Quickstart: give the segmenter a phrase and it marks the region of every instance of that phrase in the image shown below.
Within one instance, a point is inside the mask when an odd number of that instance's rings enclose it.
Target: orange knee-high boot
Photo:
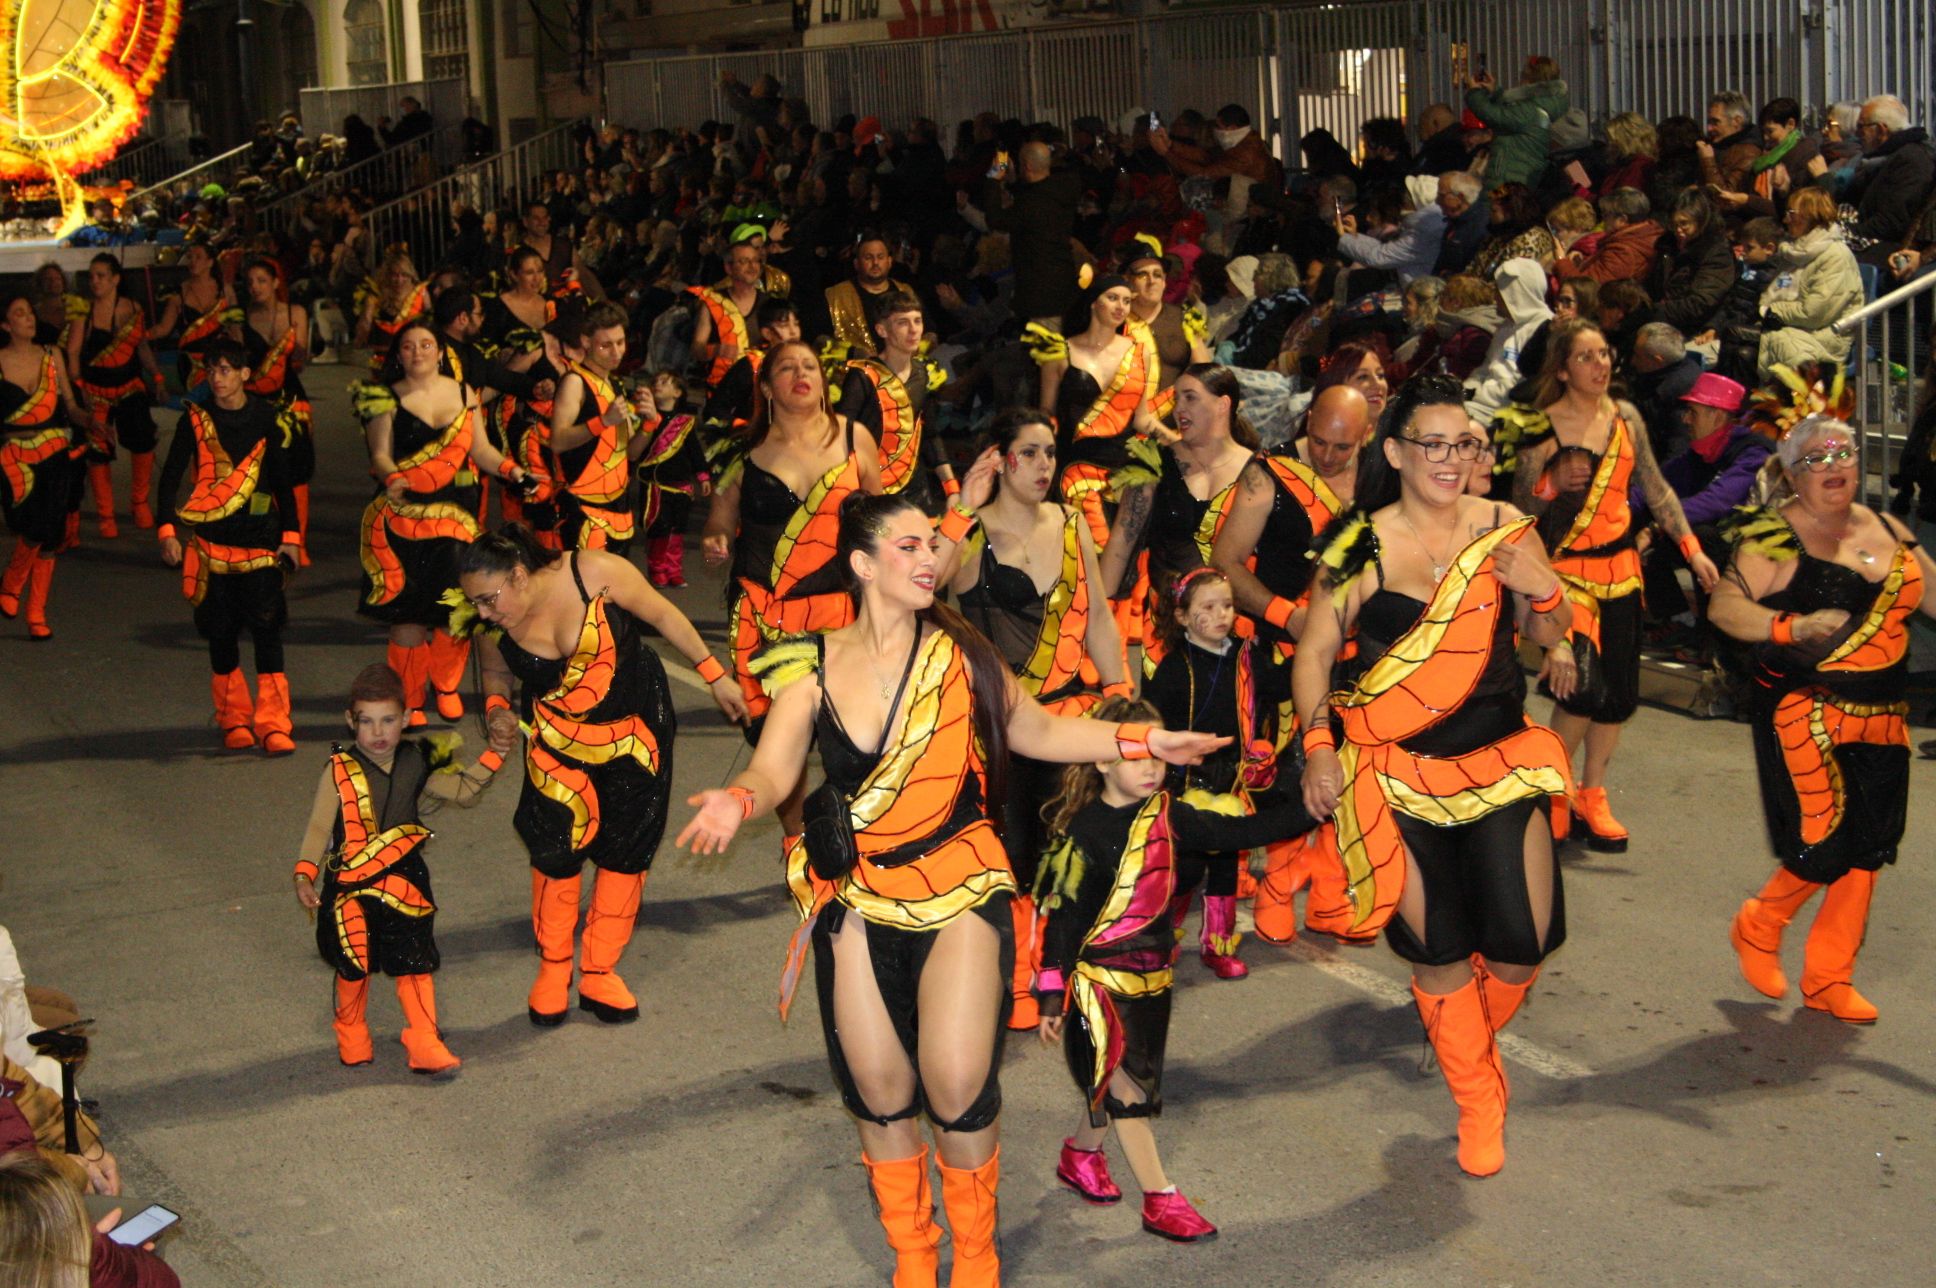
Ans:
[[[1349,943],[1367,943],[1375,940],[1376,934],[1354,929],[1356,911],[1350,897],[1342,859],[1337,846],[1335,823],[1328,822],[1309,834],[1310,854],[1310,886],[1306,901],[1305,928],[1314,932],[1328,934]]]
[[[414,1074],[431,1075],[452,1071],[461,1066],[461,1061],[442,1041],[436,1018],[434,983],[431,975],[420,973],[395,977],[395,984],[406,1022],[400,1039],[407,1052],[409,1067]]]
[[[1866,923],[1876,877],[1874,870],[1852,869],[1829,885],[1806,942],[1801,989],[1806,1007],[1825,1011],[1848,1023],[1871,1024],[1878,1018],[1878,1010],[1852,986],[1853,967],[1866,930]]]
[[[111,466],[106,463],[90,463],[87,468],[88,483],[93,497],[97,519],[99,536],[109,539],[118,537],[118,528],[115,517]]]
[[[938,1281],[938,1251],[941,1233],[935,1221],[926,1146],[914,1157],[882,1162],[863,1154],[887,1244],[897,1257],[892,1282],[894,1288],[936,1288]]]
[[[1010,902],[1015,944],[1015,958],[1011,981],[1012,1008],[1008,1026],[1012,1031],[1034,1030],[1040,1023],[1039,1007],[1031,988],[1041,960],[1041,944],[1037,929],[1036,909],[1033,898],[1018,893]]]
[[[540,957],[538,975],[528,995],[528,1014],[532,1024],[549,1027],[564,1023],[568,1010],[582,877],[576,875],[563,879],[549,878],[534,870],[532,874],[532,904],[533,926]]]
[[[1730,940],[1736,950],[1742,976],[1758,991],[1771,998],[1783,998],[1789,985],[1778,958],[1782,932],[1802,905],[1821,887],[1799,878],[1784,867],[1778,867],[1759,893],[1743,902],[1730,927]]]
[[[470,640],[453,638],[445,629],[437,628],[431,634],[426,653],[429,684],[434,691],[436,708],[440,717],[447,721],[460,720],[465,713],[460,691],[470,654]]]
[[[294,751],[291,699],[286,675],[282,673],[264,673],[258,675],[254,716],[254,730],[265,753],[271,756],[287,755]]]
[[[1000,1146],[986,1163],[971,1169],[954,1169],[944,1161],[940,1163],[944,1202],[953,1239],[954,1259],[950,1280],[951,1288],[1000,1288],[1000,1260],[997,1239],[997,1193],[1000,1171]]]
[[[0,577],[0,615],[10,619],[19,615],[20,601],[39,552],[38,546],[23,539],[17,539],[12,555],[4,572]]]
[[[1311,852],[1308,837],[1298,837],[1268,844],[1266,870],[1257,887],[1252,906],[1255,932],[1261,938],[1274,943],[1289,943],[1295,939],[1297,931],[1295,899],[1297,892],[1311,882]]]
[[[425,643],[401,648],[393,644],[389,647],[401,653],[401,667],[394,660],[391,667],[397,671],[403,685],[407,715],[407,727],[415,728],[428,724],[424,709],[429,669],[429,645]]]
[[[232,750],[246,749],[256,745],[253,704],[246,679],[239,668],[226,673],[213,673],[211,686],[217,726],[221,730],[225,747]]]
[[[154,519],[149,500],[152,484],[155,454],[151,452],[131,453],[131,510],[136,527],[144,530],[154,528]]]
[[[346,980],[339,975],[335,979],[335,998],[333,1026],[341,1063],[351,1067],[370,1064],[374,1058],[372,1040],[365,1019],[369,980],[367,976],[357,980]]]
[[[1424,993],[1414,979],[1412,987],[1415,1002],[1459,1112],[1457,1157],[1461,1169],[1474,1176],[1488,1176],[1500,1171],[1505,1159],[1503,1136],[1506,1112],[1506,1086],[1492,1029],[1486,1020],[1479,981],[1474,977],[1452,993],[1443,996]]]
[[[638,1002],[615,970],[632,935],[642,895],[645,873],[624,874],[598,869],[594,879],[592,898],[584,929],[579,987],[579,1008],[607,1023],[624,1023],[638,1019]]]
[[[52,634],[47,615],[47,605],[55,563],[51,556],[41,552],[36,558],[28,577],[26,616],[30,640],[39,641],[49,640]]]
[[[307,541],[310,512],[310,485],[305,483],[293,485],[292,490],[296,508],[297,528],[299,538],[300,566],[309,567],[312,562]]]
[[[1474,953],[1471,961],[1481,988],[1488,1025],[1494,1033],[1503,1030],[1521,1006],[1538,977],[1540,967],[1535,967],[1533,976],[1523,983],[1509,984],[1492,973],[1483,956]]]

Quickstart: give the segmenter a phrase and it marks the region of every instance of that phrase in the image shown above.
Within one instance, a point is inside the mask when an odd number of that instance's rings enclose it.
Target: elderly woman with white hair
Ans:
[[[1850,337],[1832,329],[1837,319],[1864,304],[1865,295],[1857,260],[1840,234],[1836,206],[1830,195],[1818,188],[1805,188],[1789,195],[1784,223],[1790,239],[1782,242],[1776,257],[1777,275],[1760,297],[1762,336],[1758,348],[1757,375],[1765,381],[1776,364],[1794,367],[1805,361],[1845,362],[1851,345]]]
[[[1714,626],[1756,648],[1759,663],[1752,733],[1765,817],[1780,866],[1758,894],[1742,903],[1729,931],[1743,976],[1759,993],[1780,999],[1789,987],[1778,958],[1782,930],[1818,889],[1827,890],[1808,937],[1800,986],[1804,1005],[1850,1023],[1873,1023],[1879,1011],[1854,988],[1852,974],[1879,868],[1894,861],[1905,827],[1910,754],[1906,729],[1909,618],[1918,611],[1936,617],[1936,603],[1923,595],[1936,566],[1904,525],[1859,503],[1860,463],[1853,429],[1830,415],[1803,418],[1780,440],[1781,496],[1733,525],[1734,557],[1709,606]]]

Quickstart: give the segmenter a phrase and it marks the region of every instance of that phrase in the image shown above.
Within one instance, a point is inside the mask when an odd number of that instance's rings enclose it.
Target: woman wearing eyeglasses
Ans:
[[[1874,1023],[1879,1012],[1853,986],[1852,973],[1879,867],[1894,862],[1905,825],[1910,753],[1906,733],[1909,619],[1917,610],[1936,616],[1936,602],[1924,598],[1924,583],[1936,575],[1936,566],[1901,522],[1858,503],[1859,463],[1850,426],[1833,416],[1813,414],[1789,429],[1777,449],[1787,495],[1735,525],[1735,555],[1708,608],[1714,626],[1758,648],[1753,735],[1764,813],[1780,866],[1756,896],[1744,901],[1729,932],[1747,982],[1770,998],[1784,997],[1788,985],[1778,959],[1782,929],[1819,888],[1827,891],[1808,935],[1800,984],[1804,1005],[1850,1023]]]
[[[1363,458],[1357,504],[1319,537],[1320,582],[1293,660],[1293,693],[1307,757],[1301,787],[1311,816],[1334,819],[1359,933],[1383,928],[1394,951],[1412,964],[1412,993],[1459,1111],[1459,1166],[1475,1176],[1501,1169],[1507,1086],[1494,1036],[1519,1007],[1545,959],[1565,938],[1560,876],[1545,818],[1549,798],[1564,795],[1569,779],[1566,750],[1554,732],[1527,719],[1515,635],[1549,646],[1563,637],[1569,615],[1563,582],[1548,563],[1533,521],[1512,506],[1466,495],[1472,473],[1488,468],[1484,439],[1468,423],[1457,383],[1429,376],[1404,387]],[[1345,640],[1356,633],[1355,682],[1333,693],[1333,669]]]
[[[1719,573],[1702,549],[1652,454],[1642,418],[1632,405],[1609,396],[1613,359],[1604,334],[1587,320],[1575,319],[1555,327],[1536,384],[1534,403],[1551,421],[1552,436],[1520,447],[1514,486],[1514,502],[1537,515],[1573,607],[1571,632],[1549,649],[1539,679],[1555,703],[1549,722],[1572,754],[1585,745],[1584,768],[1570,802],[1571,814],[1584,824],[1588,848],[1604,853],[1625,852],[1629,833],[1612,815],[1604,783],[1623,726],[1638,706],[1642,574],[1636,539],[1643,524],[1629,501],[1630,483],[1638,480],[1654,525],[1678,545],[1703,589],[1712,591]],[[1563,814],[1555,818],[1555,838],[1566,838],[1569,820]]]

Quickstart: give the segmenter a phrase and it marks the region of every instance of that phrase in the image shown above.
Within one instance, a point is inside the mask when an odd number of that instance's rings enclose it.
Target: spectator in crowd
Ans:
[[[342,162],[344,168],[352,167],[377,156],[383,149],[375,130],[357,114],[351,114],[344,119],[342,134],[344,140]]]
[[[1738,381],[1752,381],[1762,337],[1762,296],[1776,275],[1775,259],[1784,236],[1782,225],[1771,218],[1754,218],[1744,225],[1736,241],[1738,261],[1737,278],[1707,330],[1690,338],[1690,344],[1716,352],[1716,366],[1720,373]]]
[[[1642,285],[1628,278],[1602,284],[1598,299],[1599,325],[1612,351],[1617,372],[1631,369],[1633,353],[1639,330],[1646,325],[1659,319],[1653,299]]]
[[[1781,213],[1787,194],[1811,183],[1811,163],[1820,153],[1820,143],[1801,129],[1801,108],[1794,98],[1778,97],[1764,105],[1758,117],[1761,147],[1751,165],[1746,191],[1721,190],[1715,194],[1724,213],[1735,218],[1775,218]]]
[[[1689,351],[1683,334],[1668,322],[1652,321],[1637,328],[1630,363],[1629,398],[1641,415],[1657,460],[1669,459],[1685,447],[1690,435],[1681,398],[1703,374],[1699,356]]]
[[[1507,325],[1500,306],[1499,291],[1491,284],[1470,274],[1459,274],[1446,279],[1435,326],[1441,336],[1436,353],[1427,370],[1445,375],[1464,385],[1484,363],[1495,333]]]
[[[1445,221],[1440,254],[1433,270],[1442,277],[1463,272],[1489,233],[1490,212],[1487,203],[1481,199],[1482,186],[1478,178],[1464,169],[1443,172],[1437,178],[1436,201]]]
[[[1212,133],[1217,147],[1213,150],[1181,142],[1160,128],[1149,135],[1150,146],[1180,175],[1227,181],[1227,195],[1221,208],[1221,223],[1212,221],[1212,231],[1221,234],[1222,244],[1211,247],[1222,251],[1235,244],[1236,233],[1247,213],[1253,188],[1281,188],[1281,171],[1261,137],[1254,130],[1248,110],[1234,102],[1219,109]]]
[[[1737,269],[1726,232],[1709,196],[1700,188],[1688,188],[1675,201],[1669,222],[1674,241],[1672,250],[1658,258],[1646,280],[1649,293],[1655,301],[1662,320],[1672,323],[1686,335],[1705,331],[1735,279]]]
[[[1412,153],[1403,122],[1394,117],[1373,117],[1360,126],[1361,169],[1366,187],[1397,186],[1412,172]]]
[[[1740,415],[1746,392],[1739,383],[1712,372],[1705,372],[1681,395],[1689,436],[1688,448],[1662,462],[1662,473],[1678,496],[1689,525],[1697,530],[1711,528],[1736,507],[1748,503],[1755,487],[1756,476],[1774,447]]]
[[[1590,255],[1571,252],[1556,257],[1553,268],[1559,280],[1583,275],[1603,284],[1618,280],[1642,280],[1652,273],[1663,229],[1651,216],[1648,198],[1636,188],[1618,188],[1599,199],[1598,208],[1604,233]]]
[[[1436,328],[1446,282],[1439,277],[1427,275],[1416,278],[1405,287],[1400,308],[1406,325],[1406,333],[1393,352],[1393,370],[1395,379],[1401,380],[1423,369],[1435,357],[1442,337]]]
[[[1925,128],[1911,125],[1907,109],[1900,99],[1886,94],[1868,99],[1861,107],[1857,128],[1866,163],[1858,169],[1843,198],[1858,211],[1852,230],[1863,260],[1881,265],[1910,231],[1912,220],[1930,193],[1936,173],[1936,157]]]
[[[1467,82],[1465,101],[1467,109],[1493,133],[1484,177],[1488,189],[1515,182],[1537,189],[1547,169],[1551,125],[1569,112],[1568,88],[1554,59],[1535,55],[1527,60],[1520,84],[1500,93],[1490,72],[1481,73]]]
[[[1445,225],[1444,216],[1434,198],[1434,184],[1428,177],[1416,176],[1407,181],[1407,198],[1397,219],[1386,219],[1374,202],[1373,227],[1359,233],[1356,215],[1339,216],[1338,253],[1354,266],[1390,270],[1402,284],[1430,274],[1439,256]],[[1380,193],[1379,202],[1390,202],[1390,189]]]
[[[1490,279],[1500,266],[1509,259],[1526,258],[1545,266],[1553,262],[1558,250],[1557,242],[1545,225],[1541,207],[1533,192],[1522,184],[1512,183],[1497,187],[1488,194],[1489,230],[1466,269],[1482,279]]]
[[[1762,335],[1757,362],[1757,376],[1765,380],[1774,364],[1796,367],[1807,361],[1845,362],[1852,339],[1833,330],[1833,322],[1862,305],[1865,298],[1858,262],[1840,235],[1834,201],[1819,188],[1805,188],[1791,194],[1784,223],[1790,239],[1781,244],[1777,259],[1778,273],[1760,298]]]
[[[1412,173],[1432,176],[1469,169],[1472,154],[1465,141],[1465,130],[1456,112],[1444,102],[1429,105],[1421,112],[1418,122],[1419,145],[1412,164]]]
[[[1738,92],[1730,90],[1714,94],[1708,101],[1704,138],[1694,145],[1700,161],[1701,179],[1710,189],[1729,194],[1744,194],[1751,191],[1750,182],[1754,162],[1762,150],[1751,127],[1753,112],[1748,100]]]
[[[1079,179],[1070,171],[1054,171],[1050,146],[1033,140],[1020,148],[1020,183],[1010,192],[1002,186],[1009,172],[999,163],[984,186],[980,211],[990,229],[1009,234],[1011,259],[1016,283],[1013,307],[1016,316],[1056,328],[1079,293],[1071,244],[1081,196]]]
[[[152,1242],[134,1248],[112,1241],[107,1234],[120,1222],[120,1208],[92,1225],[79,1196],[45,1158],[18,1152],[0,1156],[0,1266],[6,1267],[8,1284],[25,1288],[179,1288],[179,1278],[154,1252]]]
[[[1483,362],[1467,381],[1467,411],[1481,425],[1489,424],[1495,414],[1508,403],[1512,391],[1529,372],[1522,371],[1521,354],[1532,337],[1553,315],[1546,303],[1546,275],[1538,263],[1530,259],[1509,259],[1496,270],[1493,280],[1505,309],[1506,323],[1494,332]]]
[[[395,147],[420,138],[427,138],[433,131],[433,117],[414,96],[406,95],[399,99],[400,115],[393,128],[388,117],[381,118],[377,127],[386,147]]]
[[[1685,188],[1703,183],[1703,158],[1698,149],[1704,137],[1701,124],[1687,115],[1672,115],[1656,123],[1656,134],[1659,145],[1652,181],[1644,191],[1652,211],[1659,212],[1670,211],[1675,198]]]
[[[1606,124],[1607,154],[1611,166],[1594,186],[1593,195],[1604,196],[1621,187],[1630,187],[1644,192],[1651,182],[1659,153],[1659,137],[1653,124],[1640,114],[1629,111],[1616,114]]]
[[[769,73],[758,76],[750,87],[743,84],[735,73],[729,70],[721,73],[720,81],[722,89],[739,120],[739,134],[749,141],[755,139],[760,130],[778,130],[783,105],[780,82]]]
[[[1862,103],[1852,100],[1843,100],[1833,104],[1824,112],[1820,149],[1820,162],[1809,166],[1810,173],[1819,180],[1826,180],[1832,193],[1840,193],[1846,186],[1853,164],[1861,158],[1863,150],[1858,127]]]

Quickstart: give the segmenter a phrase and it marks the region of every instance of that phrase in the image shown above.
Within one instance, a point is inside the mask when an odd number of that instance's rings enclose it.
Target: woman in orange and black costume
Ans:
[[[1565,934],[1560,878],[1544,810],[1568,788],[1567,756],[1556,734],[1527,720],[1514,628],[1541,645],[1559,640],[1570,617],[1563,584],[1546,560],[1531,519],[1507,505],[1465,496],[1472,471],[1487,468],[1484,440],[1469,428],[1457,384],[1424,377],[1394,400],[1361,463],[1354,508],[1320,537],[1321,577],[1293,663],[1293,688],[1307,756],[1302,789],[1313,818],[1333,817],[1360,930],[1384,929],[1393,950],[1413,965],[1412,993],[1459,1111],[1459,1166],[1475,1176],[1502,1168],[1507,1085],[1495,1038]],[[1353,686],[1333,692],[1334,666],[1346,637],[1356,629],[1358,676]]]
[[[512,822],[529,852],[532,869],[532,916],[541,962],[527,1002],[530,1022],[545,1028],[562,1024],[568,1014],[584,864],[596,869],[579,950],[579,1008],[608,1024],[637,1019],[638,1001],[615,970],[631,937],[647,873],[663,834],[671,781],[675,714],[663,665],[646,637],[654,631],[693,663],[724,715],[743,722],[746,707],[737,686],[678,609],[652,589],[630,561],[606,551],[550,552],[520,525],[509,525],[462,548],[459,568],[462,599],[452,612],[452,629],[464,634],[474,619],[503,632],[497,649],[482,653],[491,749],[507,755],[522,723],[527,726],[526,781]]]
[[[303,305],[289,303],[280,268],[273,259],[251,260],[242,270],[245,298],[242,317],[233,330],[248,351],[252,376],[246,387],[248,392],[278,405],[286,414],[290,440],[284,447],[297,508],[297,529],[302,537],[303,552],[300,562],[305,566],[311,563],[308,547],[309,486],[314,477],[316,465],[312,406],[298,375],[309,359],[309,318]]]
[[[962,535],[963,521],[945,516],[941,535],[905,497],[850,496],[840,507],[837,562],[856,605],[853,624],[812,640],[784,642],[762,658],[762,672],[777,691],[752,762],[730,786],[693,797],[699,811],[678,838],[703,854],[727,847],[743,820],[792,796],[816,739],[826,768],[832,820],[845,813],[858,856],[850,867],[834,863],[842,846],[792,846],[788,878],[804,920],[789,955],[782,1005],[811,939],[829,1060],[847,1108],[856,1118],[899,1285],[935,1284],[941,1233],[933,1222],[926,1151],[915,1119],[924,1109],[934,1125],[954,1243],[954,1286],[998,1284],[1001,1266],[995,1241],[1000,1057],[1013,947],[1008,903],[1016,886],[991,815],[1011,752],[1067,764],[1156,755],[1171,762],[1191,762],[1221,744],[1215,737],[1050,715],[1022,690],[991,643],[933,597],[944,567],[941,545]]]
[[[158,434],[152,411],[163,395],[163,379],[149,343],[143,310],[137,302],[120,294],[122,270],[114,256],[104,253],[92,257],[88,278],[90,297],[86,313],[70,322],[65,341],[66,356],[76,392],[93,406],[100,435],[92,438],[87,459],[87,477],[102,538],[117,537],[110,465],[119,449],[129,452],[131,461],[130,508],[137,528],[150,529],[155,523],[149,500]]]
[[[50,640],[47,606],[57,552],[63,547],[81,488],[80,454],[85,446],[71,426],[88,424],[68,379],[64,356],[55,348],[35,344],[38,324],[29,295],[16,293],[4,303],[4,342],[0,344],[0,506],[16,542],[0,584],[0,616],[15,618],[25,602],[29,639]]]
[[[960,566],[951,583],[963,614],[995,644],[1023,690],[1055,715],[1084,715],[1108,695],[1131,696],[1115,622],[1101,596],[1096,550],[1078,509],[1049,499],[1056,482],[1055,430],[1047,414],[1031,409],[1011,409],[995,417],[989,443],[1000,459],[992,497],[973,497],[978,524],[962,543]],[[1003,844],[1020,889],[1013,902],[1018,949],[1012,986],[1011,1028],[1032,1029],[1040,1019],[1031,983],[1040,958],[1033,899],[1037,862],[1046,840],[1042,811],[1059,789],[1060,767],[1015,754],[1010,760],[1003,816]]]
[[[562,340],[560,330],[576,330],[575,325],[560,326],[558,304],[544,295],[547,281],[544,258],[528,247],[519,247],[507,261],[511,285],[498,295],[482,295],[485,317],[481,341],[502,355],[540,353],[523,371],[530,385],[526,398],[505,393],[492,405],[492,444],[519,464],[531,478],[530,490],[521,496],[509,488],[500,495],[506,520],[524,522],[548,548],[562,549],[556,498],[561,486],[549,447],[551,418],[557,386],[572,362],[584,358],[582,346]]]
[[[425,725],[426,689],[433,693],[440,717],[454,721],[464,715],[460,691],[470,644],[448,631],[449,606],[444,597],[456,587],[459,551],[478,536],[479,469],[518,484],[524,470],[499,454],[477,430],[482,420],[475,389],[452,377],[447,352],[430,322],[420,318],[401,327],[380,381],[356,385],[353,402],[364,425],[377,490],[361,519],[360,554],[367,581],[356,612],[389,627],[387,662],[403,681],[410,726]]]
[[[1817,414],[1798,421],[1777,449],[1790,497],[1760,510],[1741,512],[1733,523],[1735,556],[1708,609],[1715,627],[1758,647],[1752,729],[1765,819],[1780,865],[1758,894],[1742,903],[1730,932],[1744,978],[1761,993],[1778,999],[1788,992],[1778,955],[1783,929],[1819,888],[1827,890],[1807,939],[1800,989],[1805,1006],[1854,1024],[1873,1023],[1879,1012],[1853,985],[1852,977],[1879,868],[1895,861],[1906,821],[1910,753],[1906,729],[1909,619],[1918,611],[1936,617],[1936,601],[1925,596],[1936,565],[1900,521],[1857,503],[1861,479],[1854,435],[1846,422]]]

